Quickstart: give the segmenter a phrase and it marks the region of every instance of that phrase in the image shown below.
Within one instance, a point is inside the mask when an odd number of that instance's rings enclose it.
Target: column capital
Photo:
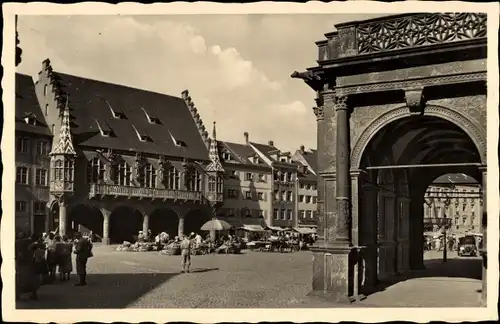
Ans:
[[[348,97],[346,96],[336,96],[335,99],[335,109],[336,111],[343,110],[348,110],[348,105],[347,100],[348,102]]]
[[[313,111],[317,119],[317,121],[324,120],[324,110],[323,106],[318,106],[320,107],[313,107]]]

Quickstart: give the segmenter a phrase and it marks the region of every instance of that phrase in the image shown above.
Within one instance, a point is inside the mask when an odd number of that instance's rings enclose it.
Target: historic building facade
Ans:
[[[42,113],[36,97],[34,83],[30,76],[16,73],[15,88],[16,97],[15,102],[15,159],[16,163],[15,206],[15,218],[16,230],[28,233],[43,233],[48,225],[46,224],[47,204],[49,200],[49,179],[50,159],[49,154],[52,142],[52,135],[44,120]]]
[[[44,124],[48,125],[53,138],[50,154],[50,163],[48,228],[64,234],[76,229],[81,225],[101,236],[105,243],[129,240],[140,230],[152,230],[153,234],[164,231],[172,235],[198,231],[202,224],[214,216],[223,199],[223,169],[218,157],[216,142],[211,143],[207,132],[188,91],[184,91],[181,98],[55,72],[48,59],[43,62],[35,87],[36,95]]]
[[[318,66],[303,72],[293,72],[292,77],[301,79],[317,93],[315,112],[317,118],[318,136],[318,190],[319,232],[325,233],[323,245],[313,248],[314,257],[313,292],[322,295],[327,295],[336,300],[353,300],[361,298],[364,291],[390,275],[421,268],[423,264],[423,244],[425,191],[435,178],[448,172],[464,173],[477,180],[484,193],[486,186],[486,13],[413,13],[335,25],[337,30],[326,35],[327,39],[316,43],[318,47]]]
[[[224,203],[219,212],[220,217],[236,227],[247,225],[257,225],[264,227],[270,223],[272,214],[272,169],[268,164],[264,162],[250,145],[219,141],[219,152],[225,170],[224,183]]]
[[[298,169],[298,179],[296,207],[298,217],[297,226],[312,227],[317,226],[317,176],[318,178],[317,169],[317,151],[315,150],[306,151],[304,146],[301,146],[300,149],[295,152],[292,157],[292,161],[293,161],[299,164]]]
[[[276,147],[273,141],[269,141],[267,145],[251,142],[247,139],[249,134],[245,133],[246,141],[255,151],[260,159],[262,159],[272,170],[271,178],[272,184],[272,196],[271,200],[272,212],[272,217],[268,217],[269,221],[268,226],[272,226],[286,228],[297,226],[297,212],[296,207],[298,180],[297,174],[298,170],[298,165],[292,161],[290,152],[283,152]]]
[[[476,180],[473,179],[465,174],[446,174],[436,179],[428,188],[425,193],[424,208],[424,224],[426,231],[441,231],[445,229],[451,234],[460,235],[481,231],[481,210],[483,207],[483,200],[480,187]],[[448,218],[447,222],[442,220]]]

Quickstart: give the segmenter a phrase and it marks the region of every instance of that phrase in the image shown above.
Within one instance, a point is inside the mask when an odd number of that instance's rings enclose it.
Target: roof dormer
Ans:
[[[24,120],[25,123],[32,126],[36,126],[38,123],[35,114],[30,112],[25,115]]]
[[[99,122],[96,118],[95,121],[100,132],[102,137],[109,137],[113,136],[113,132],[110,126],[105,122]]]
[[[115,108],[117,107],[113,108],[111,105],[107,100],[104,100],[108,106],[110,110],[113,117],[113,118],[118,119],[127,119],[126,115],[125,114],[122,110]]]
[[[149,123],[152,124],[162,124],[160,120],[157,116],[152,113],[150,113],[143,107],[142,109],[144,112],[147,118]]]
[[[148,135],[146,131],[142,129],[138,129],[137,127],[132,124],[132,126],[134,129],[138,138],[141,142],[153,142],[152,138]]]
[[[175,146],[180,147],[187,147],[187,145],[184,141],[176,139],[172,134],[169,130],[169,132],[170,136]]]

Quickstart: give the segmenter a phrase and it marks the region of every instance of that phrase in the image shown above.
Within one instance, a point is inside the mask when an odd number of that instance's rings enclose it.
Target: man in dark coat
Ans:
[[[76,255],[76,267],[77,273],[81,281],[75,285],[77,286],[86,286],[86,267],[88,258],[92,256],[92,244],[86,237],[82,237],[81,233],[77,233],[76,236],[77,241],[74,252]]]

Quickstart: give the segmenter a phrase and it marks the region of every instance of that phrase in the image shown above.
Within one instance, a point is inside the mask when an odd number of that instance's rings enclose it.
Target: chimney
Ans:
[[[268,145],[274,147],[274,143],[271,139],[268,143]]]
[[[305,153],[305,147],[306,146],[302,145],[300,147],[300,153],[303,154]]]
[[[244,132],[245,142],[246,145],[249,145],[249,136],[248,132]]]

